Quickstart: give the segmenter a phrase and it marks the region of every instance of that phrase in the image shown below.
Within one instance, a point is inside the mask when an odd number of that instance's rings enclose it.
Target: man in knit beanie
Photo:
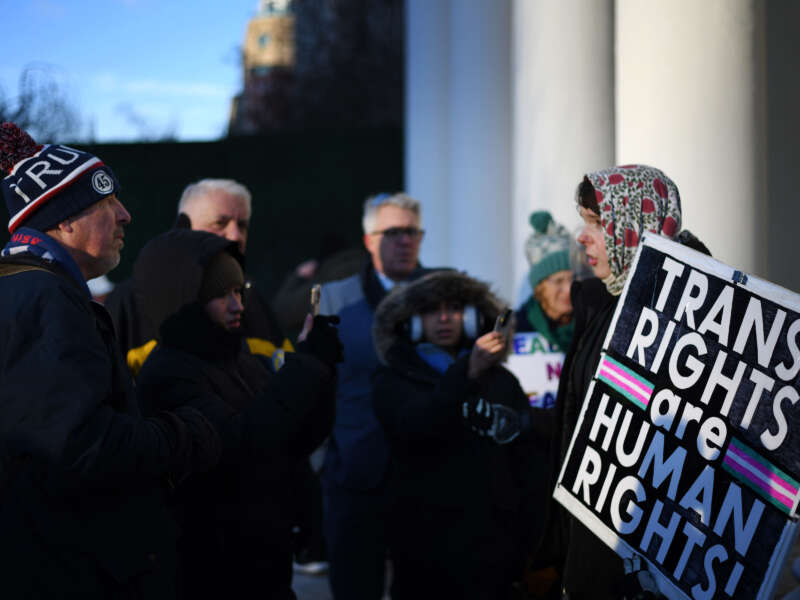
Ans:
[[[54,260],[63,267],[73,270],[76,266],[84,281],[105,274],[118,264],[124,236],[124,228],[130,221],[130,216],[117,198],[120,186],[111,169],[98,158],[88,153],[58,145],[37,146],[30,137],[8,124],[3,124],[3,156],[0,168],[9,173],[2,179],[2,191],[10,216],[8,228],[12,236],[10,245],[3,250],[3,255],[7,256],[24,252],[41,256],[49,251],[58,254],[65,250],[72,260]],[[56,241],[61,248],[52,247],[52,241]],[[36,233],[48,233],[46,239]]]
[[[169,517],[162,494],[165,482],[178,483],[191,473],[212,467],[221,456],[218,433],[199,412],[185,406],[149,419],[141,418],[125,365],[117,350],[110,318],[100,305],[91,301],[87,280],[104,274],[118,264],[129,214],[118,199],[119,185],[111,169],[91,154],[60,145],[39,146],[13,123],[0,124],[0,168],[4,173],[2,194],[9,212],[11,240],[0,252],[0,532],[0,576],[4,598],[174,598],[176,527]]]

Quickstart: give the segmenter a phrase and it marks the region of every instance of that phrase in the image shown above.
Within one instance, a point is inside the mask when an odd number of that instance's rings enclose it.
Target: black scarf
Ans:
[[[184,306],[176,313],[165,319],[160,329],[160,341],[166,346],[175,348],[196,356],[202,359],[214,361],[232,359],[242,350],[243,339],[240,332],[229,332],[209,319],[202,305],[197,302],[193,302]]]

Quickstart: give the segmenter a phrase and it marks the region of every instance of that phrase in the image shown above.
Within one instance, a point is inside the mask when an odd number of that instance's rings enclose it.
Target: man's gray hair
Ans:
[[[404,193],[401,192],[393,194],[383,193],[368,197],[364,205],[364,210],[362,222],[363,232],[367,234],[374,232],[378,211],[381,207],[389,205],[404,209],[409,210],[415,214],[421,222],[421,209],[419,201],[418,201]]]
[[[218,179],[206,178],[190,184],[185,188],[178,204],[178,213],[185,212],[185,208],[194,198],[204,196],[212,192],[221,191],[234,196],[244,199],[247,205],[249,211],[251,211],[251,194],[245,186],[235,180],[229,179]]]

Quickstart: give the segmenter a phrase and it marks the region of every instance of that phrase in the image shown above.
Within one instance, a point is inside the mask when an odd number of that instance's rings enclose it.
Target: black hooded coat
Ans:
[[[502,366],[491,367],[476,380],[467,378],[468,352],[441,374],[422,359],[403,330],[411,315],[441,300],[457,300],[475,306],[488,331],[504,305],[490,293],[487,286],[455,271],[432,273],[406,286],[395,288],[377,308],[373,332],[376,350],[382,363],[373,377],[373,406],[390,444],[389,492],[391,509],[390,546],[394,567],[393,598],[508,598],[512,581],[521,574],[526,553],[530,549],[528,499],[539,482],[533,481],[531,464],[533,437],[528,432],[505,446],[472,432],[462,418],[462,402],[474,394],[491,403],[500,403],[525,413],[529,403],[516,378]]]
[[[137,381],[143,411],[150,412],[185,404],[200,410],[217,428],[223,443],[222,461],[213,472],[186,480],[177,493],[178,512],[185,531],[180,545],[185,598],[247,597],[254,594],[272,598],[291,598],[291,562],[292,490],[297,477],[302,477],[308,467],[307,456],[326,438],[332,425],[335,371],[307,353],[287,353],[285,364],[275,373],[264,358],[250,353],[241,336],[227,332],[209,320],[197,299],[205,264],[220,252],[228,251],[236,255],[235,244],[213,234],[177,229],[156,238],[143,249],[135,267],[136,278],[149,286],[143,295],[151,304],[146,308],[160,323],[159,343],[144,364]]]

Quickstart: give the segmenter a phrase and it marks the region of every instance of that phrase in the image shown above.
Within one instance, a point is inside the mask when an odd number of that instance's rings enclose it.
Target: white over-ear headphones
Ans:
[[[481,326],[479,313],[474,305],[469,304],[464,306],[462,323],[463,331],[467,338],[472,339],[477,339],[480,334]]]
[[[479,336],[481,328],[481,321],[479,313],[477,309],[474,305],[466,304],[463,309],[462,329],[465,336],[470,339],[475,339]],[[409,338],[412,343],[416,343],[422,340],[423,334],[422,316],[416,313],[411,316],[408,327]]]
[[[416,313],[411,316],[409,327],[409,337],[412,343],[417,343],[422,339],[423,335],[423,328],[422,319],[419,314]]]

